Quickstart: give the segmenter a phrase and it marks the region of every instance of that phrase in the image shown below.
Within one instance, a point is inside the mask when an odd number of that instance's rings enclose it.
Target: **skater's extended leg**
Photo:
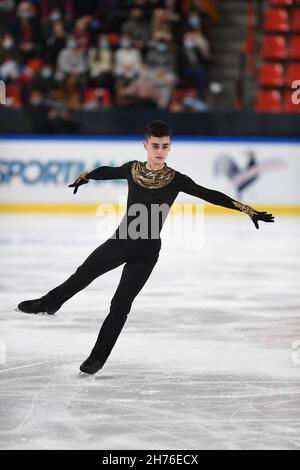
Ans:
[[[119,266],[125,262],[124,253],[124,244],[119,240],[109,239],[93,251],[87,258],[67,280],[60,285],[50,291],[40,299],[33,302],[39,302],[41,311],[54,312],[58,310],[62,305],[66,301],[88,285],[96,278],[108,271],[113,269]],[[26,301],[19,304],[19,308],[23,311],[26,311],[26,303],[33,301]],[[29,313],[36,313],[34,312],[26,312]]]
[[[141,259],[134,261],[130,261],[125,264],[119,284],[114,296],[111,302],[109,314],[103,323],[94,347],[88,359],[82,364],[80,369],[84,372],[92,374],[98,371],[105,363],[125,323],[133,301],[145,284],[149,277],[157,261],[157,258],[150,260]]]

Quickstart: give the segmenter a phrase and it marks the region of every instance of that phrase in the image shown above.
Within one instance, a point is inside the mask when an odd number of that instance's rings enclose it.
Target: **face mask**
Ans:
[[[200,20],[198,16],[193,16],[195,15],[188,17],[188,22],[191,27],[196,29],[200,27]]]
[[[137,72],[133,70],[131,71],[126,72],[126,78],[131,79],[132,79],[137,76]]]
[[[123,48],[129,48],[131,46],[131,42],[129,40],[125,39],[120,42],[120,46]]]
[[[14,41],[13,40],[8,38],[9,39],[5,39],[2,44],[2,47],[5,49],[9,49],[13,47],[14,43]]]
[[[185,48],[190,49],[192,49],[193,48],[195,44],[193,40],[189,39],[184,40],[184,44],[183,42]]]
[[[162,42],[157,45],[157,50],[160,52],[165,52],[167,49],[168,48],[166,44]]]
[[[67,41],[67,47],[70,48],[76,48],[77,46],[77,41],[73,39],[71,39]]]
[[[42,68],[41,75],[42,77],[46,79],[51,77],[52,73],[52,70],[48,68],[44,68],[43,70]]]
[[[58,72],[54,75],[56,76],[54,77],[56,81],[62,81],[64,78],[64,74],[60,72]]]
[[[31,105],[36,106],[40,104],[41,104],[43,99],[38,95],[34,96],[34,94],[30,99],[30,103]]]
[[[23,11],[19,13],[19,16],[23,19],[28,19],[32,17],[32,13],[29,11]]]
[[[49,18],[50,18],[51,21],[57,21],[61,19],[61,14],[57,12],[58,13],[52,13]]]
[[[102,40],[98,41],[98,47],[101,48],[105,49],[109,48],[109,42],[105,40]]]

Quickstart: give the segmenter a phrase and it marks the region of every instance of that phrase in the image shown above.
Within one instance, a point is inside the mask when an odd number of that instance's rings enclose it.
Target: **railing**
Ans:
[[[259,49],[259,40],[257,32],[262,30],[265,1],[263,0],[248,0],[247,9],[247,29],[244,43],[243,44],[239,56],[239,76],[236,88],[236,95],[235,110],[241,110],[247,108],[247,90],[245,85],[246,79],[255,80],[256,78],[256,60]]]

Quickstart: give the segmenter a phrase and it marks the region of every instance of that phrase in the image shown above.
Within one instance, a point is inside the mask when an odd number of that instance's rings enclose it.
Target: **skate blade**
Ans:
[[[31,313],[29,313],[25,312],[21,311],[18,307],[14,309],[14,311],[20,313],[28,315],[32,315],[39,316],[37,315],[46,316],[52,317],[56,315],[54,314],[48,314],[47,312]]]
[[[95,375],[96,374],[88,374],[84,372],[80,371],[79,372],[77,375],[78,378],[81,379],[93,379]]]

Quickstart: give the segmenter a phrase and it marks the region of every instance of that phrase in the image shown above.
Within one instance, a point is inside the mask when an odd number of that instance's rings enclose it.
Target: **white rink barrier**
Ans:
[[[75,196],[68,185],[74,181],[81,171],[88,170],[104,165],[118,166],[129,160],[146,161],[146,153],[143,147],[143,138],[54,138],[9,138],[1,137],[0,142],[0,212],[92,212],[101,203],[119,204],[121,200],[126,203],[127,193],[127,184],[126,180],[93,181],[79,189]],[[209,139],[174,139],[167,162],[169,166],[189,176],[200,185],[223,192],[236,199],[259,208],[267,208],[276,212],[291,214],[300,214],[300,140],[226,139],[217,140]],[[175,204],[187,202],[201,203],[204,201],[180,192]],[[207,212],[220,213],[229,210],[207,204],[205,209]]]

